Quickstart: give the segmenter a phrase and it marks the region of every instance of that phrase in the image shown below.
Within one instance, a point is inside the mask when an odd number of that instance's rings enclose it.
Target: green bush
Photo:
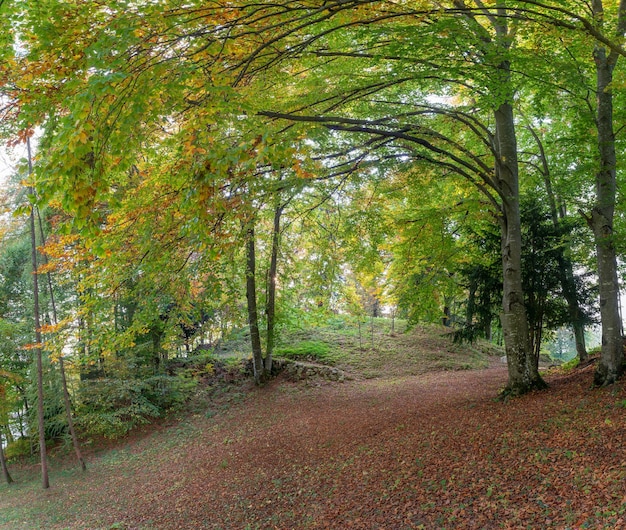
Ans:
[[[294,345],[282,346],[275,349],[275,355],[278,357],[282,357],[295,360],[307,360],[325,363],[332,363],[336,361],[336,356],[332,353],[329,345],[323,342],[317,341],[305,341]]]
[[[579,363],[580,362],[578,357],[573,358],[562,365],[561,368],[566,371],[576,369],[574,368],[578,367]]]
[[[31,444],[29,438],[23,437],[25,438],[20,438],[10,443],[6,446],[4,450],[5,458],[8,460],[17,459],[31,455]]]
[[[191,395],[198,381],[183,374],[178,376],[159,375],[144,379],[103,379],[83,382],[79,394],[78,426],[85,434],[114,438],[122,437],[135,427],[148,423],[153,419],[161,417],[166,411],[180,407]]]

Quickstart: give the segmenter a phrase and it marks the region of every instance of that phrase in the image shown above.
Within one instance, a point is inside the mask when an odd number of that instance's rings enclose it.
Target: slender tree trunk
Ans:
[[[442,321],[442,325],[445,327],[449,327],[450,325],[450,319],[451,313],[450,308],[447,304],[445,305],[444,305]]]
[[[560,280],[564,297],[568,305],[568,311],[570,322],[572,326],[574,334],[577,356],[580,362],[586,361],[588,355],[585,342],[584,328],[585,330],[584,316],[579,304],[573,271],[572,262],[564,256],[562,251],[557,258],[559,268]]]
[[[363,350],[362,332],[361,319],[360,314],[358,317],[358,326],[359,342],[359,346],[360,350]]]
[[[77,436],[74,425],[70,396],[68,387],[63,354],[59,354],[59,369],[61,377],[62,388],[64,399],[64,403],[68,425],[76,457],[82,470],[86,472],[86,464],[83,458],[80,443]],[[50,271],[46,275],[51,305],[53,322],[56,326],[58,323],[58,319],[52,281]],[[41,243],[44,244],[45,240],[45,236],[39,212],[37,212],[39,224]],[[44,254],[44,263],[47,263],[47,259]]]
[[[601,357],[594,376],[594,384],[599,385],[613,384],[623,372],[623,344],[619,311],[619,286],[617,272],[617,263],[614,243],[613,224],[616,194],[616,161],[615,138],[613,127],[613,104],[611,86],[613,71],[618,56],[607,56],[605,47],[597,46],[594,52],[597,78],[597,110],[596,123],[598,136],[599,168],[596,177],[596,203],[591,213],[590,224],[594,234],[596,246],[600,297],[600,308],[602,328],[602,346]],[[596,0],[593,5],[600,4],[601,10],[601,3]]]
[[[484,319],[483,326],[483,331],[484,337],[487,341],[491,341],[492,339],[492,317],[493,316],[489,315]]]
[[[32,264],[33,286],[33,294],[36,353],[37,377],[38,415],[39,444],[40,450],[42,485],[44,489],[49,488],[49,482],[47,462],[47,454],[45,440],[44,402],[43,387],[43,370],[40,323],[38,282],[37,263],[37,251],[35,221],[35,206],[32,204],[30,216],[31,256]],[[29,174],[32,174],[32,162],[30,144],[30,140],[27,139]]]
[[[474,316],[475,311],[476,307],[476,293],[478,288],[478,284],[476,280],[472,275],[468,289],[468,298],[466,308],[466,313],[465,318],[466,322],[466,326],[470,327],[473,326]]]
[[[273,225],[271,255],[268,282],[268,291],[266,307],[267,323],[267,337],[266,356],[264,362],[264,368],[268,378],[271,373],[272,367],[272,360],[275,343],[275,318],[277,271],[279,246],[280,240],[280,224],[283,207],[277,204],[274,213],[274,221]]]
[[[256,290],[256,267],[255,244],[255,233],[253,221],[251,221],[246,232],[246,289],[248,318],[250,329],[252,352],[253,350],[253,366],[255,383],[258,385],[264,384],[266,380],[266,376],[262,352],[261,340],[259,329]]]
[[[0,466],[2,469],[3,478],[7,484],[11,484],[14,482],[9,472],[5,458],[4,451],[2,446],[3,440],[2,434],[0,431]]]

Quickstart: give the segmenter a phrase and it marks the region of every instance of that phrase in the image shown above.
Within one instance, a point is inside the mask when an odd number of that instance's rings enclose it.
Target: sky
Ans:
[[[20,155],[19,153],[19,149],[9,149],[2,145],[0,148],[0,185],[4,185],[6,178],[14,172],[16,160],[18,160]],[[17,153],[17,157],[15,156]]]
[[[27,148],[25,144],[19,144],[18,146],[11,148],[7,147],[6,144],[0,144],[0,186],[4,186],[7,178],[16,172],[18,163],[21,159],[26,159],[27,155]]]

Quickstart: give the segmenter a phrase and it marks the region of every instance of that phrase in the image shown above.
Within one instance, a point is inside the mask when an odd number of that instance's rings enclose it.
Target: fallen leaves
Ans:
[[[141,528],[146,520],[162,529],[221,528],[297,529],[460,528],[619,528],[626,515],[626,449],[624,445],[624,388],[590,390],[590,373],[550,376],[551,388],[504,403],[492,400],[507,375],[502,367],[483,371],[442,373],[404,379],[390,386],[371,381],[321,387],[306,387],[278,382],[263,390],[253,390],[247,401],[220,417],[197,417],[192,436],[181,438],[174,429],[135,443],[133,472],[122,476],[113,469],[92,464],[90,476],[77,478],[56,491],[67,513],[76,513],[74,520],[63,520],[63,528],[101,527],[122,520],[126,528]],[[81,513],[81,505],[91,505],[90,513]],[[19,502],[35,502],[27,496]]]

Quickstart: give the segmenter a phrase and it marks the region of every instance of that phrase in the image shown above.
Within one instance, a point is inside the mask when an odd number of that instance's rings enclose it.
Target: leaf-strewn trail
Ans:
[[[232,395],[238,403],[216,416],[200,414],[133,442],[121,449],[92,458],[91,470],[84,477],[77,471],[57,477],[51,491],[28,490],[19,502],[48,503],[49,511],[39,516],[40,528],[213,529],[262,529],[351,528],[367,529],[464,528],[626,528],[626,394],[622,387],[590,390],[591,371],[548,377],[551,389],[504,403],[492,400],[506,380],[506,369],[498,365],[481,371],[432,373],[403,379],[357,381],[316,387],[277,381],[270,388]],[[11,521],[3,528],[37,528],[37,523]],[[12,500],[1,496],[0,508],[5,511]]]

